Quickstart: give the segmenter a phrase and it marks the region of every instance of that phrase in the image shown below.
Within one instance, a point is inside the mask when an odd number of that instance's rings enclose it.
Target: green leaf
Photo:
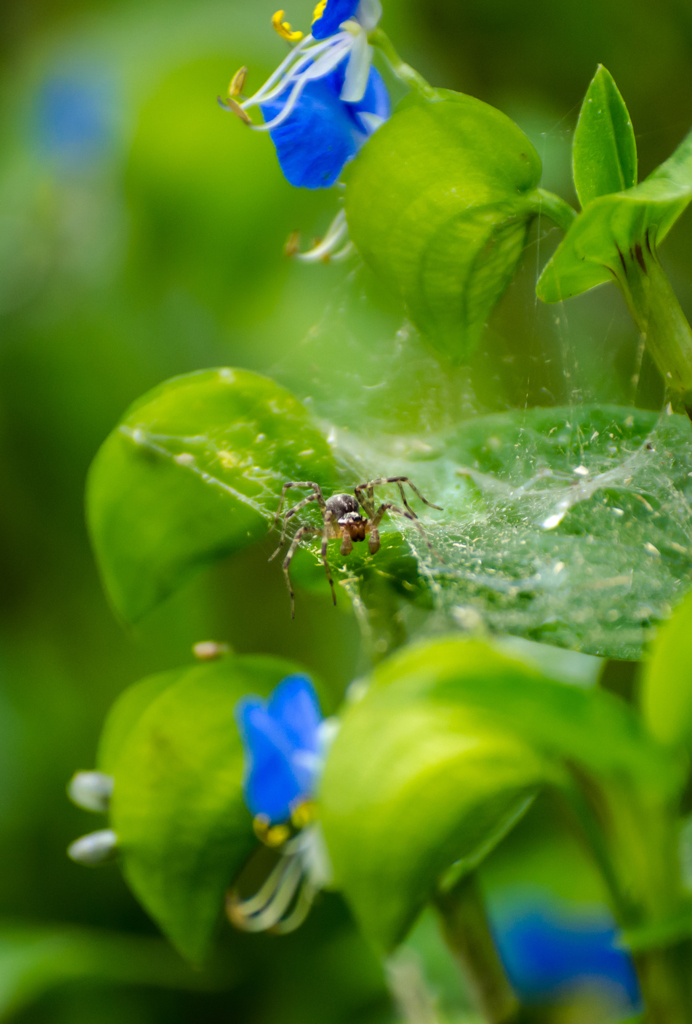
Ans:
[[[649,246],[655,251],[692,199],[692,134],[690,132],[670,158],[659,167],[642,183],[626,190],[597,197],[590,202],[576,220],[543,272],[537,286],[537,294],[544,302],[558,302],[614,279],[620,272],[623,258],[636,259],[638,247]]]
[[[362,549],[342,561],[341,579],[365,580],[367,571],[421,608],[428,606],[451,629],[473,630],[482,627],[610,658],[639,660],[658,620],[664,619],[692,586],[692,426],[687,418],[626,407],[584,406],[522,410],[471,419],[446,433],[425,435],[425,445],[404,437],[394,457],[389,439],[349,436],[349,453],[359,455],[369,464],[408,474],[424,495],[445,510],[441,514],[412,501],[435,551],[431,553],[412,524],[396,516],[385,520],[385,530],[403,534],[416,562],[399,560],[395,545],[370,558]],[[338,547],[330,553],[337,579]],[[317,568],[316,585],[327,587]]]
[[[447,638],[407,648],[378,667],[365,697],[348,709],[327,761],[320,792],[322,820],[338,884],[342,886],[368,936],[387,949],[399,942],[442,878],[450,886],[481,860],[516,820],[531,793],[542,783],[563,781],[563,763],[574,764],[593,777],[630,786],[662,802],[682,783],[679,768],[649,737],[632,709],[604,691],[582,689],[550,681],[525,665],[502,656],[484,644]]]
[[[635,186],[637,181],[637,149],[633,128],[626,105],[611,75],[603,65],[599,66],[584,99],[574,137],[573,148],[573,175],[578,196],[582,207],[599,196],[622,191]]]
[[[652,646],[650,659],[645,663],[641,693],[642,712],[652,734],[664,743],[692,745],[692,594],[688,596],[676,609],[671,620],[660,627],[658,637]]]
[[[256,845],[250,815],[245,807],[241,790],[243,762],[242,746],[234,718],[235,703],[248,692],[266,696],[281,679],[299,669],[292,663],[264,656],[226,657],[214,662],[168,672],[138,684],[117,702],[105,729],[100,766],[114,776],[115,784],[111,807],[111,823],[118,836],[124,873],[135,894],[180,952],[195,963],[203,960],[221,911],[224,892]]]
[[[111,984],[145,985],[182,990],[227,990],[237,982],[237,970],[229,964],[217,964],[203,972],[191,969],[160,939],[126,935],[72,926],[4,924],[0,924],[0,1015],[3,1019],[29,1005],[49,990],[65,983],[87,981]]]
[[[87,496],[88,521],[104,584],[117,611],[128,621],[139,619],[200,569],[255,542],[268,532],[283,484],[291,480],[313,480],[330,488],[335,478],[334,463],[327,442],[300,403],[288,391],[266,378],[245,370],[215,369],[181,376],[164,383],[136,402],[100,449],[90,472]]]
[[[456,363],[469,357],[477,345],[485,321],[510,282],[523,251],[529,219],[540,209],[541,199],[536,190],[541,174],[541,161],[528,139],[510,119],[494,108],[474,98],[445,90],[437,90],[433,100],[410,96],[362,149],[347,174],[346,209],[350,235],[363,258],[404,300],[413,321],[434,348]]]

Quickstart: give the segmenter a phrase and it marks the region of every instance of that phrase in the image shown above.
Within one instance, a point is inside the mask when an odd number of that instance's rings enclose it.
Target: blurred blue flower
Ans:
[[[612,920],[604,914],[587,918],[564,912],[551,903],[540,901],[522,902],[501,913],[496,925],[496,936],[500,955],[511,982],[519,996],[526,1002],[546,1002],[567,994],[589,989],[607,992],[611,1001],[618,1004],[625,1013],[635,1012],[641,1004],[636,972],[628,955],[618,942],[618,933]]]
[[[321,762],[321,743],[320,728],[323,720],[314,688],[308,677],[298,674],[287,677],[278,684],[267,701],[251,696],[241,699],[236,708],[236,718],[244,749],[244,772],[243,787],[246,804],[253,815],[273,824],[287,821],[298,806],[312,798]]]
[[[337,180],[345,163],[352,159],[367,139],[390,115],[390,103],[386,88],[378,72],[371,67],[372,50],[367,37],[381,17],[380,0],[326,0],[316,8],[312,34],[303,39],[257,92],[246,101],[238,101],[245,79],[245,69],[241,69],[231,82],[226,100],[220,100],[221,105],[237,114],[255,130],[269,131],[276,146],[282,171],[292,185],[313,189],[330,187]],[[291,41],[302,38],[283,18],[284,11],[278,11],[273,20],[274,26],[283,37]],[[259,106],[265,119],[262,125],[253,125],[246,111],[254,106]]]
[[[113,134],[112,117],[113,96],[105,81],[99,77],[84,75],[57,75],[44,80],[37,99],[37,118],[38,142],[42,149],[63,162],[82,165],[100,155],[111,143]]]

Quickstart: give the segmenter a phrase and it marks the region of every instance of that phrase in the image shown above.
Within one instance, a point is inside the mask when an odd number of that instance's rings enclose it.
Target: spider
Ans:
[[[289,572],[289,567],[302,539],[308,536],[322,536],[321,557],[330,586],[334,605],[336,605],[336,592],[326,556],[329,539],[341,539],[341,555],[350,555],[354,543],[363,542],[368,535],[368,551],[374,556],[381,546],[379,527],[384,514],[388,511],[406,518],[413,522],[431,552],[434,552],[426,533],[407,501],[403,485],[407,484],[423,503],[434,509],[443,510],[427,500],[418,490],[408,477],[378,478],[355,486],[353,495],[346,493],[338,493],[325,500],[321,487],[317,483],[308,481],[286,483],[283,487],[273,526],[277,526],[280,518],[284,518],[280,543],[270,560],[274,559],[284,544],[288,522],[296,513],[313,501],[319,505],[323,520],[322,529],[311,526],[302,526],[296,531],[282,565],[291,599],[291,617],[295,618],[295,600]],[[386,500],[376,510],[375,506],[374,487],[397,483],[404,509]],[[287,491],[293,488],[309,488],[313,493],[300,501],[281,516],[281,511]]]

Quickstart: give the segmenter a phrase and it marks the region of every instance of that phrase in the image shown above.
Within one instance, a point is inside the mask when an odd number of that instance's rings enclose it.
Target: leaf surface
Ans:
[[[692,200],[692,133],[690,133],[671,156],[641,183],[627,190],[600,196],[589,202],[572,226],[544,270],[537,285],[537,295],[545,302],[558,302],[613,279],[621,266],[621,253],[636,258],[636,247],[649,245],[655,250]]]
[[[257,844],[242,793],[243,752],[233,713],[237,701],[248,692],[266,696],[281,679],[299,669],[291,662],[264,656],[226,657],[214,662],[172,671],[139,684],[115,704],[111,720],[106,723],[101,767],[114,775],[115,783],[111,807],[111,825],[118,835],[124,873],[135,894],[180,952],[195,963],[202,962],[221,912],[224,892]]]
[[[452,629],[472,630],[482,625],[497,633],[509,633],[606,657],[639,660],[658,620],[666,619],[692,585],[692,426],[687,418],[625,407],[585,406],[524,410],[470,419],[449,432],[425,435],[424,447],[417,436],[397,438],[396,449],[388,438],[348,436],[349,453],[359,455],[366,466],[408,475],[424,495],[445,511],[437,512],[411,500],[435,552],[430,551],[412,523],[392,515],[383,522],[384,531],[403,534],[415,563],[388,540],[381,554],[369,556],[363,546],[344,560],[334,544],[329,553],[337,580],[389,580],[399,596],[421,608],[428,607]],[[327,587],[318,565],[314,577],[316,586]]]
[[[205,566],[241,550],[267,533],[285,481],[313,480],[330,488],[336,474],[329,446],[303,406],[288,391],[268,379],[248,371],[223,368],[189,374],[165,382],[135,403],[101,448],[90,470],[87,495],[88,522],[104,584],[116,610],[127,620],[136,621]]]
[[[515,822],[538,785],[562,782],[562,765],[570,761],[594,777],[622,781],[662,802],[681,784],[679,768],[648,736],[632,709],[603,691],[588,690],[557,683],[477,642],[443,638],[404,649],[377,668],[366,696],[348,710],[328,759],[321,787],[322,820],[338,883],[342,886],[368,936],[387,949],[399,941],[450,868],[447,885],[475,866]]]
[[[583,207],[599,196],[621,191],[634,187],[637,182],[637,150],[633,127],[626,105],[611,75],[603,65],[599,66],[584,99],[573,142],[573,177],[580,202]]]
[[[652,734],[664,743],[692,745],[692,596],[688,596],[676,609],[671,620],[660,627],[659,633],[652,647],[649,660],[645,663],[641,695],[642,711]]]

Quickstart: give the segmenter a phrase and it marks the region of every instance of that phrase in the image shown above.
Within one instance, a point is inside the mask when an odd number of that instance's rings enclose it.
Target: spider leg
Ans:
[[[302,526],[296,533],[293,539],[282,566],[289,592],[291,603],[291,617],[295,619],[295,600],[289,572],[289,566],[299,546],[301,539],[308,534],[314,535],[319,533],[320,531],[310,526]]]
[[[279,505],[276,512],[272,529],[277,526],[285,499],[286,493],[290,488],[308,488],[312,489],[315,495],[308,500],[316,500],[323,510],[327,507],[321,488],[317,483],[308,481],[289,482],[283,485]]]
[[[327,559],[327,548],[330,537],[330,532],[331,521],[333,517],[333,512],[327,511],[324,516],[324,528],[322,532],[321,553],[321,557],[330,586],[334,607],[337,603],[333,580]]]
[[[375,516],[375,511],[373,498],[373,494],[366,494],[367,484],[362,484],[354,487],[354,493],[356,498],[366,514],[367,518],[371,519]]]
[[[302,500],[286,512],[283,517],[283,524],[280,541],[277,548],[270,557],[269,561],[273,560],[282,548],[285,540],[288,521],[299,511],[307,505],[320,499],[315,495],[311,495]],[[274,522],[272,529],[278,524],[278,514]]]
[[[374,532],[379,539],[378,529],[385,512],[389,511],[408,519],[412,522],[425,542],[430,552],[441,561],[443,561],[442,557],[435,550],[430,542],[426,532],[416,516],[400,508],[391,502],[384,502],[377,511],[371,523],[371,536]]]
[[[407,484],[421,501],[428,506],[442,511],[441,507],[434,504],[427,500],[409,478],[405,476],[397,476],[399,477],[379,478],[371,481],[372,486],[378,486],[391,483],[396,483],[399,488],[405,508],[412,512],[404,495],[403,484]]]

